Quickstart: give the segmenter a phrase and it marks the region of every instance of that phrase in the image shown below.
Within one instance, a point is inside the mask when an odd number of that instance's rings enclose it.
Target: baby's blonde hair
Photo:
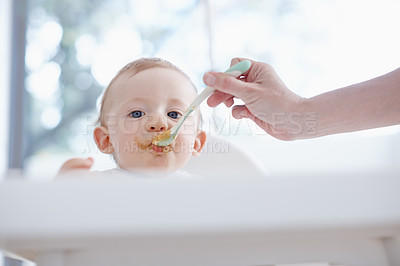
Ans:
[[[142,58],[137,60],[136,60],[129,63],[122,68],[111,81],[105,90],[101,101],[99,115],[96,124],[100,124],[102,126],[106,126],[104,114],[104,107],[107,100],[110,92],[113,86],[117,79],[124,75],[129,75],[131,77],[138,73],[151,68],[164,68],[171,69],[177,71],[183,75],[191,82],[197,95],[197,91],[195,85],[191,81],[187,74],[185,73],[179,68],[173,64],[168,61],[158,58]]]

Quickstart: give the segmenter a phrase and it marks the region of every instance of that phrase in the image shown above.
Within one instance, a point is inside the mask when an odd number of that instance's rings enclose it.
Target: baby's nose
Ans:
[[[167,130],[168,126],[166,121],[160,117],[151,117],[147,122],[146,126],[146,130],[150,132],[158,132]]]

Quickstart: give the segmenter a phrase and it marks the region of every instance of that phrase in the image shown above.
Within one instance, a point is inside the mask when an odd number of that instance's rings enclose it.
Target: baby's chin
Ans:
[[[182,154],[179,155],[171,151],[167,153],[149,153],[147,152],[143,154],[142,158],[134,157],[136,158],[129,158],[122,163],[118,163],[119,167],[135,174],[147,176],[163,176],[170,174],[179,170],[190,160],[191,154],[183,156]]]

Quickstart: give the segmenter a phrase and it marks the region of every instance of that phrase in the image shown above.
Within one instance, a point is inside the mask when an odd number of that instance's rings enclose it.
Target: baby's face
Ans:
[[[200,152],[205,140],[205,133],[198,131],[198,120],[196,115],[190,115],[183,125],[177,138],[170,146],[162,147],[152,145],[152,140],[158,135],[172,127],[183,114],[196,95],[194,87],[186,77],[177,71],[164,68],[149,68],[130,77],[127,75],[121,76],[115,83],[109,94],[108,102],[105,108],[106,122],[110,143],[118,165],[124,169],[138,171],[153,171],[172,172],[181,168],[192,156]]]

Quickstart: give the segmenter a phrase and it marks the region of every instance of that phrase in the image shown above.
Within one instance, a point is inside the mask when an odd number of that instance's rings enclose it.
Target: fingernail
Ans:
[[[246,114],[245,110],[240,110],[239,112],[239,116],[243,118],[243,116],[244,118]]]
[[[206,84],[210,86],[213,86],[214,85],[216,80],[216,76],[213,75],[209,73],[206,73],[205,75],[205,79],[204,79]]]

